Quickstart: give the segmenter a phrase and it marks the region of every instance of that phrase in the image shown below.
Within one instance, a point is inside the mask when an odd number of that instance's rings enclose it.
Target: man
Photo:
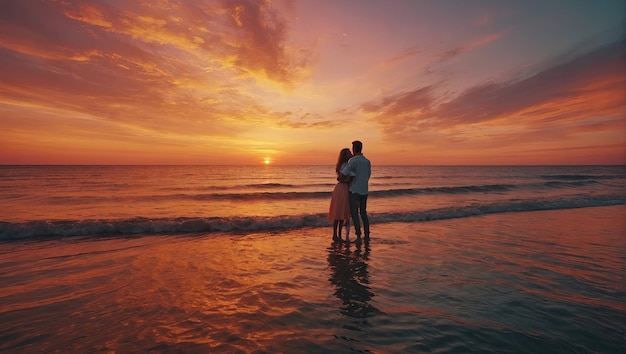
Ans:
[[[349,160],[347,164],[340,172],[344,175],[354,175],[350,185],[350,205],[351,215],[358,240],[361,236],[361,229],[360,225],[359,214],[363,222],[364,231],[365,235],[365,239],[369,239],[370,234],[369,221],[366,209],[368,193],[368,184],[371,173],[371,163],[362,153],[362,142],[357,140],[352,142],[353,157]]]

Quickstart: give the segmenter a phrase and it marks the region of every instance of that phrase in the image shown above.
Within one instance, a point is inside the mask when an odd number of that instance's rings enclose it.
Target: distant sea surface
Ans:
[[[191,232],[252,231],[328,226],[326,218],[331,192],[335,183],[334,166],[271,166],[0,166],[0,205],[4,205],[0,217],[0,240],[66,236],[116,235],[153,233],[175,234]],[[401,221],[406,222],[457,218],[496,213],[617,205],[625,203],[625,166],[380,166],[373,164],[368,207],[373,223]]]
[[[625,166],[463,166],[455,167],[373,166],[368,203],[371,223],[371,240],[359,242],[333,242],[327,214],[335,177],[333,166],[0,166],[0,353],[384,353],[625,353],[626,281]]]

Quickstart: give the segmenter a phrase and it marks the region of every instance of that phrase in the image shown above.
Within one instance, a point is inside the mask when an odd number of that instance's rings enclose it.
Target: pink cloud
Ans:
[[[576,119],[583,120],[598,116],[609,117],[622,117],[624,104],[624,52],[623,41],[592,52],[520,80],[508,82],[489,82],[476,86],[445,102],[439,103],[444,98],[435,96],[435,87],[429,86],[388,96],[365,103],[361,107],[363,112],[370,115],[390,136],[427,129],[435,131],[481,123],[492,122],[513,117],[527,120],[530,126],[540,124],[557,124],[563,121]]]

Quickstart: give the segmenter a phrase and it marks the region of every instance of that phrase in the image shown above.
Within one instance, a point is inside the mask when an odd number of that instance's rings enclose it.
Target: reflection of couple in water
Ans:
[[[369,241],[366,239],[364,243],[357,243],[356,248],[353,253],[350,249],[350,246],[335,242],[328,249],[328,261],[331,273],[329,280],[331,284],[335,286],[335,295],[342,303],[340,310],[341,314],[349,317],[363,319],[369,317],[378,310],[369,303],[374,294],[370,289],[369,284],[368,260],[370,252]]]
[[[371,173],[371,166],[370,162],[362,153],[362,144],[359,140],[352,142],[352,154],[349,149],[345,148],[340,151],[336,166],[337,182],[332,193],[328,217],[329,220],[333,221],[333,241],[342,241],[342,230],[345,222],[346,230],[346,241],[349,241],[349,233],[350,219],[352,219],[357,237],[358,242],[361,238],[361,221],[362,219],[365,235],[365,239],[369,240],[370,233],[369,220],[366,209],[367,205],[368,189],[368,184]]]

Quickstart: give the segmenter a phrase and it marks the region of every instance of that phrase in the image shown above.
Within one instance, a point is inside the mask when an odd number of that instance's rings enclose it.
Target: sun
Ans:
[[[269,165],[271,162],[270,158],[265,158],[264,160],[264,164],[267,165]]]

